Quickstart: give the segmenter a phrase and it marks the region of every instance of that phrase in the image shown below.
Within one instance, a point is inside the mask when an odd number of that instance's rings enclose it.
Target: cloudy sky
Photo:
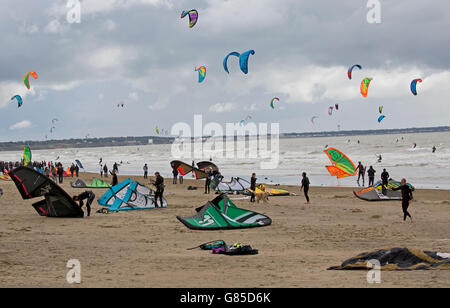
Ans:
[[[443,0],[381,0],[381,24],[367,23],[368,0],[211,0],[207,1],[159,0],[81,0],[81,23],[70,24],[67,20],[67,0],[5,0],[0,2],[0,117],[0,141],[43,140],[46,134],[55,139],[84,137],[88,134],[93,137],[154,135],[156,125],[169,130],[177,122],[193,123],[194,114],[202,114],[205,122],[238,122],[250,114],[255,122],[279,122],[281,132],[300,132],[345,129],[368,129],[414,127],[450,125],[450,39],[450,2]],[[235,57],[229,60],[230,75],[222,67],[223,58],[231,51],[244,52],[250,49],[256,50],[249,60],[249,75],[242,74]],[[194,8],[199,11],[199,20],[195,28],[189,29],[187,18],[180,19],[181,11]],[[365,77],[374,77],[366,99],[360,95],[360,82]],[[38,72],[38,80],[31,79],[31,91],[23,85],[23,74],[31,70]],[[207,79],[200,85],[194,67],[200,65],[207,66]],[[413,96],[409,89],[411,80],[422,77],[423,83],[418,86],[419,96]],[[363,66],[362,71],[355,70],[353,81],[346,77],[348,67],[357,63]],[[9,99],[18,93],[25,102],[20,109]],[[379,105],[383,105],[386,118],[381,125],[377,123]],[[340,109],[331,116],[327,113],[329,105],[340,104]],[[268,105],[273,97],[281,98],[274,111]],[[52,118],[59,118],[54,133],[50,134]],[[313,127],[310,121],[311,116],[320,116]],[[116,108],[119,102],[125,102],[125,108]]]

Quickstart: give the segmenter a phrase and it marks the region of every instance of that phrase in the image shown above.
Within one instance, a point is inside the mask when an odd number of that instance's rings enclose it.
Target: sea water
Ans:
[[[382,169],[386,168],[392,178],[399,180],[404,177],[412,184],[418,188],[429,188],[450,189],[450,133],[428,133],[395,135],[391,134],[385,135],[279,139],[279,162],[277,168],[266,170],[261,169],[261,159],[239,158],[229,158],[219,157],[218,150],[206,151],[202,159],[196,157],[195,162],[211,159],[218,167],[227,180],[233,177],[242,177],[248,179],[254,171],[257,175],[258,181],[273,184],[299,184],[301,179],[301,173],[306,171],[313,186],[357,186],[356,177],[350,177],[339,180],[329,175],[325,166],[331,164],[324,152],[326,146],[338,149],[347,155],[356,165],[361,161],[366,167],[373,166],[376,171],[376,179],[379,179]],[[148,163],[150,176],[157,170],[164,176],[171,177],[170,161],[178,158],[172,156],[172,145],[155,145],[72,149],[62,149],[40,150],[33,151],[33,160],[40,161],[61,161],[66,169],[78,158],[84,166],[86,171],[100,173],[99,159],[106,163],[110,171],[115,161],[120,164],[119,171],[121,175],[138,175],[143,174],[143,164]],[[9,161],[21,160],[22,152],[14,152],[0,152],[0,160]],[[193,159],[186,158],[182,160],[191,165]],[[377,154],[382,154],[382,163],[378,162]],[[437,149],[436,153],[431,153],[434,145]],[[413,143],[418,144],[414,149]],[[206,147],[211,149],[211,144]]]

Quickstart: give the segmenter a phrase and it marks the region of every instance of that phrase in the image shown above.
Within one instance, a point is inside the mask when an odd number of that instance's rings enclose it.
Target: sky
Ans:
[[[450,125],[450,58],[449,54],[450,2],[443,0],[380,0],[381,23],[369,23],[367,18],[372,0],[213,0],[205,1],[163,0],[80,0],[80,23],[68,23],[67,15],[72,8],[66,0],[2,0],[0,4],[0,141],[15,141],[95,137],[155,135],[155,127],[168,130],[176,123],[183,122],[193,125],[194,115],[203,115],[203,123],[216,122],[224,126],[228,122],[238,122],[250,115],[255,123],[279,123],[281,133],[337,130],[338,125],[344,130],[441,126]],[[249,58],[249,74],[242,74],[236,57],[228,60],[229,75],[223,70],[222,61],[232,50],[241,53],[251,49],[256,53]],[[189,20],[180,18],[182,10],[198,9],[199,21],[193,28],[189,28]],[[366,77],[373,78],[367,99],[360,95],[360,83]],[[32,70],[37,72],[38,80],[30,79],[31,89],[24,87],[23,75]],[[193,69],[201,64],[207,67],[206,81],[198,84],[198,73]],[[422,78],[417,97],[411,94],[410,88],[411,80]],[[363,70],[354,69],[352,81],[347,78],[347,69],[354,64],[361,64]],[[15,95],[22,95],[24,105],[19,108],[11,98]],[[382,104],[385,120],[378,124],[378,108]],[[339,103],[339,110],[328,116],[328,107]],[[280,99],[272,110],[269,105],[273,96]],[[310,119],[317,115],[314,126]],[[116,107],[123,101],[124,108]]]

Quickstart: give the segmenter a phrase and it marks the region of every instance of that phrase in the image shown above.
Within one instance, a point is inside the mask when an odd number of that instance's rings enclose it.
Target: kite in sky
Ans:
[[[240,68],[243,73],[246,74],[248,73],[248,64],[249,56],[255,54],[255,52],[254,50],[250,50],[246,52],[242,54],[241,54],[237,52],[232,52],[230,53],[224,58],[223,63],[224,70],[228,73],[229,73],[228,67],[227,65],[228,59],[230,56],[234,56],[239,58]]]
[[[270,106],[273,110],[275,108],[274,105],[275,100],[277,100],[279,102],[280,99],[278,97],[274,97],[270,102]]]
[[[314,125],[315,124],[314,120],[320,117],[316,116],[313,116],[311,119],[312,124]]]
[[[18,104],[18,108],[20,108],[22,106],[23,102],[22,97],[20,95],[16,95],[12,97],[11,100],[12,101],[16,100]]]
[[[189,27],[192,28],[194,27],[198,20],[198,11],[194,9],[193,9],[189,11],[183,11],[181,14],[181,18],[185,18],[183,17],[189,16]]]
[[[366,78],[362,81],[361,86],[361,93],[363,97],[367,98],[368,92],[369,87],[371,82],[373,79],[374,78]]]
[[[339,179],[346,177],[352,176],[356,175],[357,171],[355,166],[353,162],[344,154],[340,151],[334,148],[329,148],[324,151],[332,163],[332,166],[325,166],[329,172],[331,176],[335,176]]]
[[[206,76],[206,67],[204,66],[197,66],[195,69],[195,71],[198,71],[199,77],[199,78],[198,82],[201,83],[203,82]]]
[[[378,123],[382,123],[381,122],[386,116],[385,115],[381,115],[378,119]]]
[[[416,96],[417,94],[417,89],[416,87],[418,82],[421,83],[422,83],[422,79],[414,79],[411,83],[411,92],[414,93],[412,94]]]
[[[332,106],[330,106],[328,110],[328,114],[331,116],[333,112],[334,107]]]
[[[381,114],[383,110],[384,107],[383,106],[379,106],[379,113]]]
[[[39,78],[38,77],[37,73],[33,71],[31,71],[27,73],[24,76],[24,83],[28,90],[29,89],[30,89],[29,77],[31,76],[35,79]]]
[[[357,64],[349,68],[348,73],[348,77],[350,81],[352,79],[352,75],[353,69],[357,67],[358,68],[361,70],[362,68],[363,67]]]

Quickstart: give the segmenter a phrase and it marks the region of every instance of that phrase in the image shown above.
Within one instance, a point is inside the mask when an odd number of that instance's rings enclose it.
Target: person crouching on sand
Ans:
[[[409,203],[413,198],[412,190],[410,186],[407,183],[406,179],[402,179],[401,182],[401,186],[391,189],[395,191],[401,190],[402,194],[402,209],[404,214],[404,218],[403,221],[406,221],[406,218],[409,217],[412,223],[413,221],[412,217],[408,211]]]
[[[308,195],[310,183],[309,178],[307,176],[306,172],[304,172],[302,173],[301,190],[303,190],[307,203],[308,205],[310,202],[309,195]]]
[[[86,206],[87,212],[87,217],[90,217],[91,209],[91,205],[95,198],[95,194],[91,191],[86,191],[77,196],[73,196],[73,200],[77,202],[79,202],[80,209],[82,210],[84,203],[84,202],[82,201],[87,200]]]

